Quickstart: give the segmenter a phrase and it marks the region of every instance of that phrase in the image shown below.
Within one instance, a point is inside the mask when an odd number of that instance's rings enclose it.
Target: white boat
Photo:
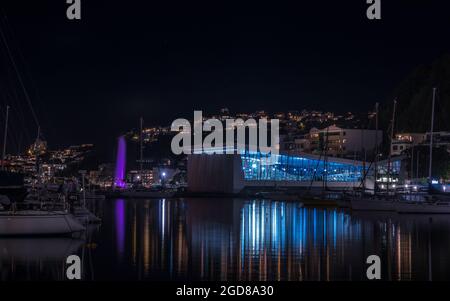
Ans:
[[[84,231],[85,227],[71,214],[61,211],[49,211],[27,210],[14,212],[8,211],[0,212],[0,236],[35,236],[66,235]]]
[[[4,261],[38,261],[42,260],[59,261],[64,262],[67,256],[74,254],[85,244],[85,241],[81,239],[75,239],[67,237],[59,237],[55,238],[51,237],[35,237],[26,239],[13,237],[8,237],[6,238],[0,238],[0,244],[2,247],[2,252],[0,255],[0,259]]]
[[[78,220],[84,224],[97,224],[101,223],[101,219],[94,214],[86,208],[84,207],[74,207],[73,210],[73,214]]]

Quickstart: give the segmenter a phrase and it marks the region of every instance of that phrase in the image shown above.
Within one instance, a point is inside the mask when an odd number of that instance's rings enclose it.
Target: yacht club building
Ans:
[[[227,155],[223,154],[193,154],[188,156],[188,188],[191,192],[238,193],[245,188],[256,187],[293,187],[291,188],[326,187],[337,189],[347,189],[361,187],[363,180],[366,188],[373,189],[374,185],[373,173],[368,171],[373,170],[373,164],[366,162],[333,157],[326,157],[308,154],[304,154],[293,156],[285,154],[275,155],[273,160],[269,160],[267,155],[257,152],[247,152],[240,154]],[[400,174],[401,160],[393,160],[389,173],[397,178]],[[386,172],[386,163],[380,163],[378,170]]]

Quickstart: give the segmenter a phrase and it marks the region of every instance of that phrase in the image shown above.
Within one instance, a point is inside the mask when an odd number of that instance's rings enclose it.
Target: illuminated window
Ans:
[[[353,182],[361,180],[363,172],[363,167],[353,164],[340,163],[308,158],[283,155],[276,155],[274,160],[270,160],[267,155],[262,154],[259,152],[248,152],[241,154],[241,157],[245,179],[252,181],[264,180],[277,181],[316,181],[343,182]]]

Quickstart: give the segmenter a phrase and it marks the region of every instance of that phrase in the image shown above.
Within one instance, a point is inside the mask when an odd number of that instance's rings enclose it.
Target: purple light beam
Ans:
[[[120,136],[118,140],[118,146],[116,162],[115,178],[115,182],[114,183],[116,188],[125,188],[126,186],[125,180],[126,158],[126,144],[124,136]]]

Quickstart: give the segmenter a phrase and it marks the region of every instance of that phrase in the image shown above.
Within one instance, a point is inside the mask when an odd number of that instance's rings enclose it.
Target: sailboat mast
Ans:
[[[395,98],[394,102],[392,120],[391,126],[390,141],[390,146],[388,160],[388,168],[387,172],[388,174],[387,181],[388,179],[387,187],[387,191],[389,195],[389,185],[391,181],[391,165],[392,151],[394,132],[395,122],[395,118],[397,101]]]
[[[142,178],[143,164],[143,119],[141,116],[140,121],[140,175]]]
[[[374,170],[374,192],[376,195],[377,189],[378,169],[378,124],[378,117],[379,105],[378,101],[375,105],[375,112],[376,110],[375,121],[375,151]]]
[[[435,105],[436,88],[433,88],[432,107],[431,120],[430,137],[429,164],[429,180],[430,184],[432,180],[432,163],[433,147],[433,143],[434,125]]]
[[[2,158],[1,169],[4,170],[4,165],[6,153],[7,134],[8,128],[9,111],[10,107],[8,104],[6,107],[6,115],[4,133],[4,138],[3,145]]]
[[[34,154],[35,158],[35,166],[36,170],[37,180],[38,185],[41,184],[41,179],[40,160],[40,156],[39,158],[40,152],[39,154],[38,144],[41,134],[40,126],[38,125],[37,131],[37,135],[35,143],[32,150]]]

